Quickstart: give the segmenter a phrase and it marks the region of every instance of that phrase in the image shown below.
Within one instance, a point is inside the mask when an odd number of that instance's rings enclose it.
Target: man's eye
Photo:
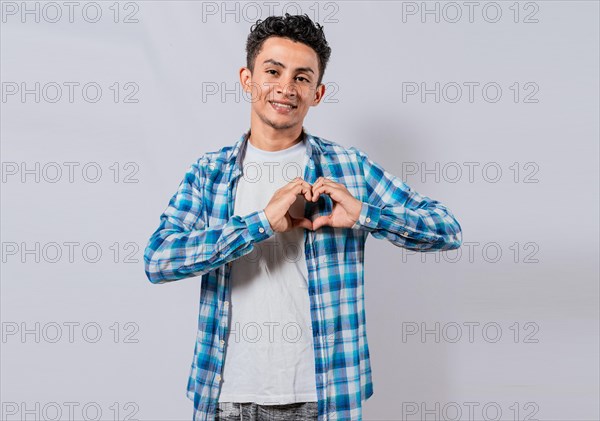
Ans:
[[[269,69],[271,70],[267,70],[267,73],[273,74],[277,73],[277,71],[273,69]],[[274,72],[275,73],[270,73],[270,72]]]
[[[303,77],[298,77],[296,78],[306,82],[309,82],[309,80]]]

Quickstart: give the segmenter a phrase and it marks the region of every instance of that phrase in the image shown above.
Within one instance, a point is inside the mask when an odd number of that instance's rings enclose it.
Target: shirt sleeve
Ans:
[[[375,238],[386,239],[397,246],[416,251],[447,250],[459,248],[462,243],[462,230],[460,225],[449,209],[438,201],[422,195],[412,189],[398,177],[391,174],[369,158],[368,155],[356,148],[352,148],[357,154],[367,188],[367,200],[363,201],[359,218],[351,228],[366,230]]]
[[[150,282],[159,284],[194,276],[202,275],[220,266],[251,252],[255,244],[275,234],[263,210],[259,210],[244,216],[232,216],[225,224],[207,227],[202,214],[205,199],[203,195],[204,173],[202,165],[197,161],[187,171],[176,192],[171,198],[167,207],[160,217],[160,224],[147,243],[144,254],[145,272]]]

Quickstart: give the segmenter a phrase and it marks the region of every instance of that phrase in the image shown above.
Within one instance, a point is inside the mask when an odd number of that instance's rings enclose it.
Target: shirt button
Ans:
[[[264,231],[264,228],[260,227],[259,230],[260,233],[264,233],[265,229]]]
[[[367,217],[366,220],[367,223],[371,222],[371,218],[369,217]]]
[[[216,376],[216,380],[219,381],[221,381],[221,376],[217,374]]]
[[[224,340],[220,340],[220,344],[222,347],[225,343],[225,341]]]
[[[404,237],[405,235],[405,237],[409,235],[409,233],[405,231],[403,234]]]
[[[224,304],[225,307],[228,307],[229,305],[229,301],[225,301]]]

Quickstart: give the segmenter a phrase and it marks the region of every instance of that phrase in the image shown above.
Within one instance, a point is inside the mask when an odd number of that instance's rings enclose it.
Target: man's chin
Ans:
[[[261,120],[267,125],[276,130],[286,130],[294,127],[298,124],[296,122],[286,121],[279,122],[271,119],[265,118]]]
[[[271,125],[272,128],[278,130],[286,130],[294,127],[296,125],[294,124],[275,124]]]

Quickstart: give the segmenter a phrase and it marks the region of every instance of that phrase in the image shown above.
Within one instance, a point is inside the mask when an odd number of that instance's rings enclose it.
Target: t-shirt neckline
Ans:
[[[290,154],[298,151],[304,148],[305,144],[305,139],[303,139],[288,148],[276,151],[269,151],[258,148],[250,143],[249,137],[247,141],[247,146],[249,150],[256,154],[272,157],[278,156],[282,156]]]

